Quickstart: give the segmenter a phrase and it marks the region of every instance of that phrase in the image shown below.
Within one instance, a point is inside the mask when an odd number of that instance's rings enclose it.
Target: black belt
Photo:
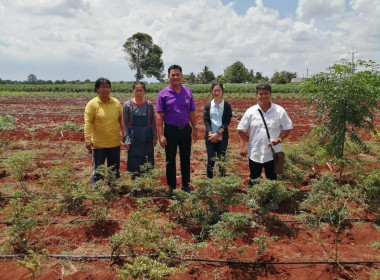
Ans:
[[[183,125],[185,126],[179,126],[170,124],[166,124],[165,122],[165,126],[171,127],[179,129],[183,129],[187,127],[188,125],[189,127],[189,124]]]

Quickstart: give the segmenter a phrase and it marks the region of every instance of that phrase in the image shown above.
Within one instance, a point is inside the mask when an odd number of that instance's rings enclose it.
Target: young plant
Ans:
[[[26,175],[27,175],[29,170],[30,170],[37,165],[36,164],[34,160],[35,158],[35,152],[31,151],[18,151],[20,152],[13,153],[10,157],[9,159],[4,162],[4,166],[9,174],[10,174],[16,177],[21,186],[22,190],[28,194],[30,194],[30,190],[29,192],[26,182],[25,184],[26,179]]]
[[[60,201],[61,209],[68,212],[70,214],[76,214],[81,212],[84,208],[84,203],[88,197],[88,193],[93,191],[91,188],[90,182],[87,180],[74,180],[76,181],[66,179],[56,186],[63,192],[62,194],[63,198]],[[58,180],[59,182],[59,178],[55,178]]]
[[[139,194],[147,194],[158,195],[162,194],[167,190],[162,186],[162,182],[160,179],[164,174],[162,170],[157,168],[153,168],[152,163],[145,163],[141,168],[140,174],[131,174],[131,180],[127,183],[130,187],[132,194],[136,195]]]
[[[259,247],[257,250],[256,254],[259,255],[264,254],[269,244],[270,238],[264,235],[261,235],[253,238],[253,243],[260,246]]]
[[[84,130],[84,126],[83,125],[79,125],[72,123],[65,122],[64,124],[60,125],[55,127],[54,130],[58,130],[60,131],[64,130],[71,131],[82,131]]]
[[[211,226],[219,222],[223,213],[228,211],[228,207],[232,205],[237,205],[246,200],[246,195],[238,192],[238,188],[242,183],[241,179],[235,175],[210,179],[202,179],[194,180],[194,183],[200,187],[191,193],[187,193],[180,190],[174,191],[175,201],[169,205],[169,216],[186,227],[201,227],[201,232],[198,237],[203,239],[208,237]]]
[[[139,256],[135,258],[127,258],[126,262],[123,264],[123,268],[118,272],[118,277],[122,279],[149,279],[162,280],[166,276],[172,275],[172,274],[185,271],[183,267],[171,267],[167,264],[158,258],[157,260],[151,258],[147,256]]]
[[[266,213],[272,210],[276,210],[278,207],[278,203],[290,198],[294,192],[287,190],[283,182],[274,180],[262,179],[250,189],[249,188],[247,192],[250,198],[247,202],[247,208],[257,208],[260,213]]]
[[[369,152],[369,148],[361,139],[360,131],[365,131],[375,133],[374,124],[375,116],[374,111],[378,109],[378,101],[380,92],[378,70],[378,65],[373,61],[364,61],[360,60],[356,63],[351,63],[347,61],[343,64],[337,64],[328,68],[329,72],[323,73],[319,73],[305,83],[305,90],[312,93],[312,97],[309,102],[313,101],[317,102],[317,110],[322,124],[319,130],[327,143],[327,150],[331,156],[333,156],[338,167],[339,177],[339,185],[341,185],[342,174],[347,163],[345,160],[345,150],[347,146],[347,141],[354,143],[364,152]],[[356,72],[359,67],[364,70]]]
[[[131,213],[123,227],[120,231],[111,237],[112,254],[116,259],[120,254],[141,255],[134,258],[130,257],[119,274],[124,277],[130,276],[134,279],[162,279],[156,277],[160,277],[185,269],[182,265],[171,267],[177,265],[173,257],[180,256],[192,248],[178,238],[171,234],[175,225],[170,222],[158,221],[161,216],[158,211],[158,207],[150,204],[146,205],[146,201],[142,199],[139,202],[139,210]],[[139,265],[144,263],[147,267],[146,269]],[[154,278],[141,278],[142,277],[147,277],[147,275]]]
[[[29,201],[24,201],[15,199],[10,201],[6,208],[3,210],[6,216],[9,216],[4,220],[10,224],[9,231],[10,229],[10,238],[9,242],[16,252],[26,252],[30,249],[34,249],[31,242],[34,235],[34,230],[39,222],[43,222],[47,220],[47,209],[48,205],[41,199],[37,199]]]
[[[211,239],[214,243],[220,244],[220,250],[227,251],[231,243],[238,237],[247,235],[244,231],[241,231],[242,228],[246,228],[250,227],[250,224],[253,219],[252,214],[238,213],[226,212],[221,215],[220,221],[212,226],[210,231],[210,235]]]
[[[365,205],[363,196],[360,190],[350,185],[346,185],[339,187],[332,176],[329,174],[323,174],[319,181],[315,180],[312,185],[312,188],[306,200],[301,203],[301,208],[308,212],[301,217],[301,218],[305,223],[310,225],[319,226],[323,223],[327,223],[332,227],[334,234],[334,249],[332,255],[322,243],[321,244],[327,254],[338,264],[339,262],[339,253],[338,249],[339,239],[339,235],[344,227],[347,223],[349,218],[355,214],[365,209]]]
[[[28,250],[27,254],[22,260],[16,261],[16,263],[23,266],[28,269],[30,273],[28,276],[31,279],[36,279],[36,276],[42,272],[43,262],[46,261],[47,257],[46,257],[48,253],[47,250],[43,249],[40,255],[31,250]]]
[[[18,119],[10,115],[6,115],[4,116],[0,115],[0,131],[6,131],[15,130],[15,123],[16,123]]]

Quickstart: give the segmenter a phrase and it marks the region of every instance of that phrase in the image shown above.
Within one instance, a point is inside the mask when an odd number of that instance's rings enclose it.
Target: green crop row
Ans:
[[[52,92],[57,93],[61,92],[78,93],[90,93],[94,92],[94,83],[86,83],[80,84],[68,83],[66,84],[35,84],[37,85],[29,84],[0,84],[0,93],[5,92],[28,92],[32,93],[39,92]],[[225,93],[254,93],[257,84],[225,84]],[[272,93],[300,93],[300,84],[296,83],[282,85],[278,84],[272,85]],[[132,83],[125,83],[115,82],[111,84],[113,93],[132,93]],[[195,94],[210,93],[210,84],[190,84],[189,86]],[[146,84],[147,93],[157,93],[168,84],[165,83]]]

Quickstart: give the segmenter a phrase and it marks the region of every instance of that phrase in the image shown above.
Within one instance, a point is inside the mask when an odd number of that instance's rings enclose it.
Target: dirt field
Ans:
[[[340,268],[333,265],[312,263],[326,260],[326,254],[321,244],[331,250],[334,246],[334,234],[329,227],[313,230],[298,222],[294,217],[298,210],[298,206],[291,202],[286,202],[279,205],[279,209],[270,213],[273,220],[267,227],[253,227],[247,230],[247,235],[236,240],[236,248],[232,248],[227,252],[219,250],[219,246],[208,240],[208,246],[197,250],[197,258],[231,261],[231,263],[196,261],[186,263],[188,270],[165,278],[190,280],[227,279],[245,280],[252,279],[316,279],[320,280],[335,279],[369,279],[375,272],[380,270],[380,264],[346,264],[342,266],[350,273],[342,273]],[[42,99],[0,98],[0,115],[8,114],[17,117],[16,131],[0,131],[0,138],[2,145],[2,161],[6,160],[14,151],[39,149],[35,168],[29,171],[26,181],[30,188],[36,190],[43,187],[44,174],[50,167],[59,165],[60,160],[67,159],[73,162],[76,172],[71,179],[90,177],[91,156],[85,152],[83,132],[55,129],[65,123],[83,125],[83,110],[88,99]],[[86,210],[76,217],[68,214],[54,218],[61,223],[37,227],[34,237],[52,254],[87,255],[110,255],[110,237],[120,230],[123,222],[109,221],[101,223],[69,223],[75,220],[80,220],[88,218]],[[66,280],[83,279],[90,280],[117,279],[118,265],[109,259],[85,259],[77,260],[49,258],[44,264],[42,272],[35,278],[49,280],[62,279]],[[373,242],[380,241],[379,227],[372,222],[353,222],[339,236],[339,257],[342,262],[369,262],[380,261],[379,250],[369,245]],[[303,99],[274,99],[273,101],[286,109],[295,126],[284,146],[290,146],[302,142],[316,124],[316,116],[313,106],[305,104]],[[202,117],[204,104],[209,100],[199,99],[196,102],[199,131],[199,140],[194,144],[191,165],[192,177],[205,178],[205,165],[206,155],[203,137],[204,133]],[[236,99],[230,101],[234,114],[230,129],[229,149],[233,152],[238,143],[236,127],[246,109],[254,104],[254,100]],[[28,279],[28,270],[11,259],[2,258],[0,262],[0,280],[17,279]],[[111,219],[125,219],[137,207],[135,199],[121,193],[108,216]],[[248,243],[252,238],[261,235],[280,237],[275,242],[271,242],[262,256],[256,257],[257,245],[244,246],[244,254],[238,253],[238,247]],[[0,181],[0,192],[17,187],[15,178],[3,172]],[[246,184],[248,173],[248,161],[242,158],[236,162],[238,173]],[[194,231],[177,226],[172,234],[191,242]],[[171,200],[164,198],[154,198],[154,203],[159,206],[164,220],[168,219],[166,211]],[[156,166],[161,169],[164,165],[164,151],[157,146],[156,151]],[[231,207],[232,212],[252,213],[244,206]],[[121,169],[125,173],[126,165],[126,152],[123,148]],[[362,218],[373,220],[375,215],[366,212],[361,214]],[[3,223],[0,226],[0,232],[7,233],[9,226]],[[273,263],[268,265],[246,264],[255,261]],[[6,243],[7,237],[1,236],[0,245]],[[5,207],[9,201],[2,199],[1,208]],[[295,264],[276,264],[276,262],[290,262]],[[379,115],[375,125],[379,128]],[[297,264],[297,262],[311,262],[308,264]],[[246,185],[242,185],[240,190],[244,191]],[[231,169],[226,171],[231,175]],[[4,219],[4,213],[0,218]]]

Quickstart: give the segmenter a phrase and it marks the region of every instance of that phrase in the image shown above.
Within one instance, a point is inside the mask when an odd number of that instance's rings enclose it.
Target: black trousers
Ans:
[[[120,165],[120,146],[117,147],[109,148],[93,149],[92,153],[93,159],[93,178],[92,182],[94,183],[99,180],[103,179],[103,176],[97,172],[98,167],[105,164],[106,159],[107,161],[107,166],[108,168],[112,167],[112,171],[115,172],[116,178],[120,178],[120,171],[119,173]]]
[[[225,160],[226,152],[228,144],[228,137],[226,136],[221,141],[214,143],[211,142],[206,139],[205,142],[207,153],[208,158],[207,161],[207,178],[213,178],[213,171],[215,163],[215,157],[216,157],[220,160]],[[226,172],[224,166],[219,166],[219,170],[220,176],[225,176]]]
[[[275,173],[274,166],[274,162],[273,160],[263,163],[261,163],[255,162],[250,159],[249,160],[250,176],[249,187],[253,187],[253,181],[261,176],[262,170],[264,167],[265,171],[265,175],[267,179],[273,180],[277,180],[277,176]]]
[[[192,129],[190,125],[186,125],[184,128],[171,125],[165,124],[164,131],[164,135],[167,141],[167,144],[165,148],[166,158],[166,173],[167,183],[171,189],[176,189],[176,160],[177,148],[179,148],[180,159],[180,163],[182,179],[182,187],[189,186],[190,180],[190,157],[191,153],[192,133]]]

